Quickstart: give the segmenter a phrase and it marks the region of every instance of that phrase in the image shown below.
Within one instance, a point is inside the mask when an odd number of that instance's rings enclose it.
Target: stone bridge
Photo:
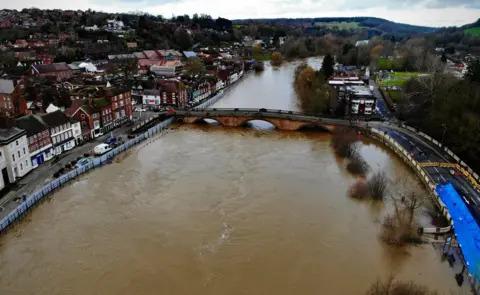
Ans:
[[[200,122],[206,119],[214,120],[225,126],[234,127],[244,126],[248,121],[258,120],[268,122],[280,130],[287,130],[292,131],[307,127],[317,127],[331,132],[338,126],[352,126],[352,122],[348,120],[325,118],[293,111],[265,109],[194,109],[190,110],[176,110],[175,113],[177,120],[187,123],[193,123]],[[357,126],[362,127],[367,123],[363,121],[355,123]]]

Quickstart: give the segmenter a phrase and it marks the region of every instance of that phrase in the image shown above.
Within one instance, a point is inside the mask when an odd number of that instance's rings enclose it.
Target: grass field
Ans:
[[[358,22],[318,22],[314,25],[318,27],[323,27],[332,28],[337,27],[338,29],[345,30],[352,29],[356,29],[360,27]]]
[[[419,76],[418,75],[418,73],[408,72],[394,72],[396,73],[391,73],[387,78],[380,81],[379,82],[380,86],[399,86],[403,85],[406,81],[413,77]]]
[[[473,28],[472,28],[464,30],[464,33],[467,34],[480,37],[480,27],[475,27]]]
[[[382,70],[401,70],[403,67],[403,60],[401,59],[395,59],[380,58],[378,61],[379,68]]]

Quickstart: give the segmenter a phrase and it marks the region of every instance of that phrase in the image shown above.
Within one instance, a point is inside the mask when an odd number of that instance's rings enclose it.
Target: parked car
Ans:
[[[147,111],[146,108],[140,107],[136,107],[134,110],[134,111],[139,112],[146,112]]]
[[[77,162],[75,166],[75,168],[77,168],[87,165],[89,163],[90,163],[91,160],[88,158],[83,158],[78,161]]]
[[[112,148],[109,144],[103,143],[94,147],[94,152],[95,156],[100,156],[112,150]]]

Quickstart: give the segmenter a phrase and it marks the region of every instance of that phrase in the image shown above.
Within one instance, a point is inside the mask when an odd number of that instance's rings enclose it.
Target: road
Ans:
[[[377,100],[377,113],[381,116],[388,120],[394,118],[393,114],[391,113],[378,88],[375,81],[371,78],[369,81],[369,86],[373,86],[373,91],[372,91]]]

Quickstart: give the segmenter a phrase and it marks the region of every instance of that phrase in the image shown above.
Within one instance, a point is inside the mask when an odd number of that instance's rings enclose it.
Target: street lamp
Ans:
[[[446,124],[442,124],[443,129],[444,128],[442,136],[441,143],[441,144],[443,148],[444,136],[445,138],[446,126],[447,128]]]

